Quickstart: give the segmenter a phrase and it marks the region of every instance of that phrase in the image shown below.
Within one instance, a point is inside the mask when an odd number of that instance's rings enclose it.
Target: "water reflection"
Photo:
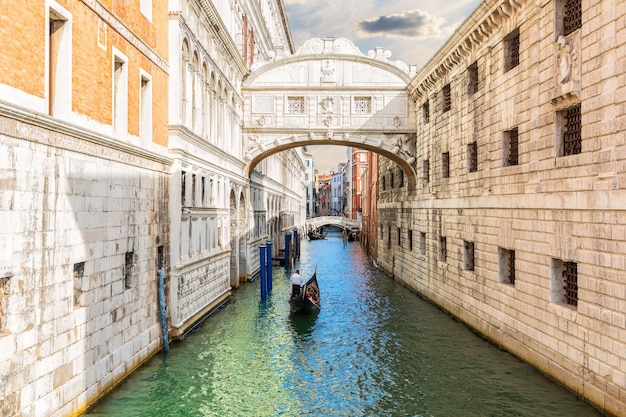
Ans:
[[[315,316],[289,315],[288,294],[290,287],[288,277],[283,268],[275,268],[273,293],[261,302],[258,282],[244,285],[235,292],[232,302],[204,323],[200,329],[182,342],[172,344],[166,365],[159,357],[137,372],[98,406],[90,416],[252,416],[429,416],[433,417],[504,416],[548,417],[567,416],[587,417],[601,414],[511,355],[493,346],[435,307],[421,299],[376,269],[366,257],[357,242],[344,243],[341,237],[329,235],[325,241],[303,241],[299,269],[308,277],[316,270],[323,298],[322,310]]]

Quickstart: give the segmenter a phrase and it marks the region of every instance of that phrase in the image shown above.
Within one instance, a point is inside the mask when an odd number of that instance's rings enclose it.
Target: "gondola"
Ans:
[[[308,232],[308,238],[311,240],[322,240],[326,238],[327,234],[328,233],[319,233],[316,231],[312,231]]]
[[[289,299],[290,309],[291,313],[309,314],[318,312],[320,309],[320,291],[317,280],[316,271],[301,289],[301,294],[292,294]]]

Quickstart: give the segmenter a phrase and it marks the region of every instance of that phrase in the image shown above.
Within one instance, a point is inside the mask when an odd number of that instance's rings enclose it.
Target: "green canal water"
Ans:
[[[287,299],[290,286],[284,267],[274,267],[273,290],[266,301],[260,301],[260,280],[244,284],[235,291],[231,301],[204,321],[198,329],[183,340],[171,344],[169,356],[158,355],[137,371],[86,416],[173,417],[351,416],[490,417],[506,416],[551,417],[561,416],[574,417],[598,416],[602,414],[531,367],[486,341],[428,302],[420,298],[377,269],[367,258],[357,242],[343,242],[339,234],[330,235],[325,241],[302,241],[301,259],[297,264],[304,276],[310,276],[316,268],[322,296],[322,311],[313,317],[290,316]]]

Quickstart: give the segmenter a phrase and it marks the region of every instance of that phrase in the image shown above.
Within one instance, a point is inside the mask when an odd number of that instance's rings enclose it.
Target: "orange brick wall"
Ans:
[[[45,55],[45,30],[44,1],[27,1],[18,3],[13,7],[4,7],[0,16],[0,43],[2,47],[2,59],[0,59],[0,84],[6,84],[43,99],[45,92],[44,78],[45,70],[43,59]]]
[[[107,125],[112,124],[112,47],[116,48],[128,58],[128,132],[133,135],[139,135],[139,90],[140,68],[152,76],[153,111],[153,141],[163,145],[167,145],[167,106],[168,74],[111,27],[107,27],[106,50],[98,44],[99,16],[81,2],[64,0],[57,2],[72,14],[72,111]],[[22,6],[5,8],[0,27],[0,38],[3,44],[5,59],[0,60],[0,83],[12,86],[34,96],[45,98],[45,1],[26,1]],[[134,35],[140,38],[163,60],[167,61],[167,2],[155,1],[151,23],[139,11],[139,2],[118,2],[114,2],[114,13]],[[112,1],[100,3],[111,10]]]

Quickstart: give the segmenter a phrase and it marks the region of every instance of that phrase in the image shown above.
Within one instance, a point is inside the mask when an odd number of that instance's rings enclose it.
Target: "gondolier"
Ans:
[[[291,275],[290,280],[290,281],[292,285],[292,291],[291,296],[294,297],[300,295],[301,291],[301,288],[303,284],[302,277],[301,277],[299,269],[295,269],[297,270]]]

